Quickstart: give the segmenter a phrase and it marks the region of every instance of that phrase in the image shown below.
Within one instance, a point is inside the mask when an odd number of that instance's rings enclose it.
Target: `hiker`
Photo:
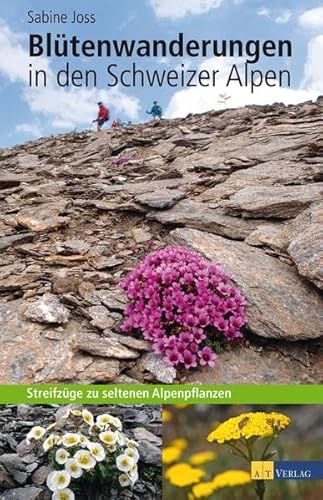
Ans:
[[[105,107],[101,101],[100,101],[97,103],[99,107],[97,119],[95,120],[93,120],[93,122],[97,122],[97,131],[101,131],[101,129],[104,123],[109,120],[109,110]]]
[[[157,101],[155,101],[153,102],[153,106],[151,110],[152,111],[147,111],[148,114],[152,115],[152,116],[154,120],[158,117],[160,120],[162,117],[162,109],[160,105],[159,106]]]

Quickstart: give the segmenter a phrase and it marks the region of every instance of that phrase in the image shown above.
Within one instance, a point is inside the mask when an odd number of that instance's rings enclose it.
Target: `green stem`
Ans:
[[[251,446],[250,446],[248,441],[245,437],[244,439],[244,443],[247,449],[248,453],[249,461],[252,462],[253,460],[253,455]]]
[[[256,494],[258,498],[258,500],[264,500],[265,490],[265,484],[264,480],[255,480],[254,482],[254,486]],[[252,446],[250,446],[247,439],[245,439],[245,444],[247,448],[250,464],[251,467],[251,463],[253,460]]]
[[[265,455],[267,451],[272,443],[276,436],[275,434],[274,434],[267,444],[262,454],[261,459],[262,460],[264,460]]]
[[[228,445],[233,448],[237,453],[240,456],[249,462],[249,458],[243,453],[241,449],[237,448],[235,445],[231,444]]]
[[[265,481],[263,480],[258,480],[254,481],[255,485],[255,489],[257,496],[259,500],[264,500],[265,490]]]

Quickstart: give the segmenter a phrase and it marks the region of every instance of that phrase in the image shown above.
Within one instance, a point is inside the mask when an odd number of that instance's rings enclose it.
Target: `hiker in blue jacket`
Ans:
[[[154,120],[158,117],[160,120],[162,117],[162,109],[160,105],[159,106],[157,101],[154,101],[153,104],[153,108],[152,106],[151,111],[147,111],[148,114],[152,115],[152,116]]]

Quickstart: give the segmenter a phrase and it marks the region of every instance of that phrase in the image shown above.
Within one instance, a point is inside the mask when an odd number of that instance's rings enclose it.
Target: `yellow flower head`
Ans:
[[[199,499],[202,498],[206,498],[213,494],[214,490],[214,487],[213,482],[208,482],[204,483],[200,483],[196,485],[193,486],[192,490],[193,494],[193,498]]]
[[[173,446],[178,448],[183,451],[184,450],[188,447],[188,443],[186,439],[182,438],[178,438],[174,440],[170,443],[170,446]]]
[[[232,441],[238,440],[243,437],[247,439],[255,437],[265,438],[277,434],[290,424],[291,419],[283,414],[274,412],[270,413],[260,412],[249,412],[229,419],[218,426],[209,434],[207,438],[209,442],[216,442],[220,444]]]
[[[217,456],[215,452],[211,451],[206,451],[202,452],[196,453],[190,457],[189,462],[193,465],[201,465],[205,463],[210,462],[216,459]]]
[[[185,463],[181,463],[172,466],[166,471],[165,476],[170,482],[172,485],[180,487],[185,487],[193,484],[198,483],[205,474],[204,470],[192,468],[189,464]]]
[[[163,409],[162,414],[162,422],[165,423],[170,422],[168,421],[172,420],[173,416],[171,412],[166,409]]]
[[[229,470],[215,476],[212,481],[213,487],[213,491],[217,491],[215,490],[226,487],[231,487],[243,485],[251,482],[251,477],[250,473],[245,471],[239,470]]]
[[[162,451],[162,462],[165,464],[170,464],[177,461],[180,457],[182,454],[182,450],[174,446],[167,446],[169,447],[165,447]]]

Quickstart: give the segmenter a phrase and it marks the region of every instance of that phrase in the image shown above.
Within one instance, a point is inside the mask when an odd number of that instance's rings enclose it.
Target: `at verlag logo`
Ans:
[[[321,461],[255,461],[251,463],[251,475],[253,480],[323,480],[323,460]]]

